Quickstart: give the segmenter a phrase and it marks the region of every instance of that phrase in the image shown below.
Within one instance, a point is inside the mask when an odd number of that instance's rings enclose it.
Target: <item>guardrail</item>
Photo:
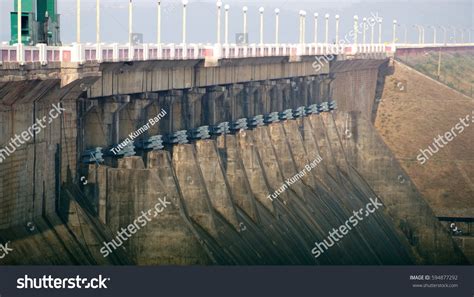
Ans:
[[[82,64],[88,62],[109,62],[132,61],[161,60],[175,60],[204,59],[209,56],[217,59],[228,58],[268,57],[277,56],[298,56],[321,55],[332,55],[366,53],[388,53],[394,51],[394,47],[381,44],[342,45],[330,44],[267,44],[261,45],[257,44],[243,45],[234,44],[224,45],[200,44],[164,44],[160,45],[156,44],[125,45],[115,44],[75,44],[64,46],[48,46],[41,44],[33,46],[1,44],[0,49],[0,63],[17,62],[21,64],[37,62],[45,65],[51,62],[74,62]]]

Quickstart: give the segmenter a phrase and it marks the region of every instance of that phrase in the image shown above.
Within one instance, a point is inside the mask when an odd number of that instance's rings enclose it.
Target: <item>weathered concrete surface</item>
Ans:
[[[314,61],[314,57],[305,57],[299,62],[288,63],[288,57],[270,57],[266,58],[253,58],[222,60],[219,67],[204,67],[204,60],[172,61],[142,61],[130,63],[104,63],[100,65],[101,78],[92,86],[89,96],[91,98],[127,94],[164,91],[176,89],[187,89],[248,82],[281,79],[291,77],[300,77],[325,73],[329,72],[327,64],[317,73],[312,65]]]
[[[232,225],[237,229],[239,224],[237,219],[237,215],[232,202],[230,190],[228,187],[227,182],[224,176],[221,162],[217,150],[215,141],[207,140],[197,141],[196,146],[197,160],[200,166],[202,174],[208,193],[211,202],[214,208]]]
[[[356,170],[360,173],[383,202],[394,222],[404,233],[410,243],[417,251],[422,258],[421,263],[455,264],[466,263],[466,258],[455,244],[450,235],[439,222],[432,210],[412,183],[409,177],[399,164],[374,128],[371,122],[358,113],[352,113],[348,122],[346,115],[339,116],[336,120],[340,129],[349,129],[351,137],[344,139],[348,160]]]
[[[59,187],[61,183],[76,176],[76,154],[77,124],[76,100],[82,92],[78,84],[73,83],[64,88],[59,88],[59,80],[16,82],[0,83],[0,148],[2,153],[0,165],[0,199],[2,206],[0,210],[0,229],[16,226],[41,215],[43,210],[47,213],[54,213],[60,191]],[[17,146],[12,144],[15,151],[9,155],[4,150],[6,146],[12,152],[11,139],[20,134],[27,133],[28,141],[16,140]],[[55,119],[51,118],[49,113],[59,102],[65,110]],[[39,119],[45,119],[42,125],[36,124],[41,130],[32,137],[27,131]],[[54,110],[54,115],[59,114]]]
[[[152,152],[147,155],[147,168],[140,157],[123,158],[118,164],[118,168],[108,168],[97,172],[97,178],[91,178],[91,184],[97,181],[108,185],[93,185],[105,190],[105,211],[106,225],[112,235],[132,222],[141,212],[150,209],[159,197],[167,196],[173,204],[123,244],[124,251],[133,263],[144,265],[165,264],[351,264],[357,263],[378,264],[411,263],[413,258],[407,241],[391,224],[390,220],[384,211],[374,214],[318,259],[314,259],[311,253],[314,243],[324,240],[331,229],[339,226],[352,215],[351,211],[365,205],[371,192],[367,185],[351,179],[350,175],[334,165],[337,174],[345,177],[341,181],[333,179],[329,174],[308,172],[308,177],[292,183],[285,194],[271,201],[268,197],[275,187],[284,184],[287,179],[295,174],[321,150],[314,141],[312,145],[304,146],[302,131],[295,128],[297,121],[288,121],[250,131],[243,131],[234,136],[221,136],[217,142],[210,140],[200,141],[192,145],[179,145],[174,147],[172,161],[167,152]],[[335,159],[333,152],[329,149],[327,159],[323,159],[321,164]],[[89,246],[96,249],[101,246],[89,239]],[[311,127],[307,132],[317,130]],[[318,178],[324,179],[320,184]]]
[[[352,111],[359,111],[364,115],[370,116],[375,100],[375,93],[379,68],[382,64],[387,62],[387,60],[374,60],[370,61],[362,60],[354,60],[352,61],[340,61],[334,62],[331,68],[331,73],[335,78],[331,86],[333,99],[337,101],[338,106],[338,110],[347,112]]]
[[[172,228],[172,238],[167,238],[159,243],[166,246],[163,252],[167,258],[170,252],[176,254],[175,258],[171,259],[167,264],[197,264],[201,265],[206,264],[215,263],[215,259],[212,259],[212,254],[203,243],[192,223],[189,218],[187,211],[183,204],[182,195],[171,162],[171,158],[169,152],[163,151],[157,151],[148,153],[148,164],[147,168],[156,170],[165,188],[166,195],[170,199],[177,210],[170,210],[165,214],[163,224],[163,234],[169,233],[169,228]],[[186,250],[177,250],[174,245],[178,245]],[[153,236],[151,240],[155,240]],[[160,262],[156,264],[164,264]],[[184,258],[188,261],[183,261]]]
[[[165,107],[169,112],[169,116],[150,130],[150,135],[168,133],[176,130],[305,105],[335,99],[343,110],[359,112],[363,115],[336,113],[336,122],[331,114],[315,115],[303,119],[278,123],[214,140],[199,141],[195,144],[177,145],[172,148],[172,158],[165,152],[143,153],[144,157],[124,158],[112,166],[89,166],[88,185],[84,189],[88,199],[80,199],[82,210],[71,211],[62,204],[75,199],[61,199],[59,205],[70,214],[70,232],[82,235],[76,242],[81,249],[94,249],[86,261],[77,256],[79,262],[93,263],[180,264],[406,264],[414,263],[449,264],[466,263],[465,258],[419,195],[406,176],[406,185],[392,186],[393,178],[398,181],[400,167],[391,168],[393,156],[380,140],[372,126],[363,122],[362,118],[370,118],[375,99],[376,82],[381,61],[338,61],[331,75],[317,75],[309,71],[313,60],[287,64],[284,60],[263,60],[254,64],[225,64],[221,68],[205,69],[189,60],[174,70],[164,62],[149,62],[124,65],[117,63],[105,66],[100,71],[107,72],[88,93],[89,97],[116,95],[121,96],[92,99],[93,105],[83,105],[77,116],[82,127],[72,126],[76,119],[70,119],[72,140],[61,138],[59,132],[44,146],[59,144],[57,160],[50,155],[44,165],[51,166],[53,160],[62,167],[45,187],[45,191],[33,199],[36,218],[55,212],[55,195],[52,189],[75,176],[76,151],[100,145],[106,147],[142,125],[147,118]],[[173,201],[172,206],[136,234],[108,259],[103,260],[97,251],[102,241],[110,241],[120,229],[131,223],[140,213],[154,207],[156,199],[168,194]],[[384,209],[373,214],[316,260],[310,252],[315,243],[325,240],[332,228],[338,228],[357,210],[366,205],[376,195],[384,202]],[[13,202],[0,209],[7,212],[6,228],[23,224],[25,207],[14,208],[11,204],[23,201],[14,195],[23,184],[15,184],[5,196]],[[72,99],[84,94],[79,80],[62,89],[55,87],[58,83],[43,82],[41,88],[54,90],[48,92],[65,98],[69,90]],[[271,201],[268,197],[304,168],[316,156],[321,156],[322,162]],[[55,263],[70,263],[76,260],[61,256],[43,259]],[[9,99],[14,98],[14,87],[2,85]],[[21,191],[26,203],[30,203],[30,186]],[[25,161],[20,161],[13,173],[18,176]],[[43,213],[35,203],[50,203]],[[0,183],[1,190],[7,177],[3,173]],[[365,84],[361,89],[354,89],[358,82]],[[69,193],[83,197],[80,190]],[[76,219],[76,213],[89,220]],[[37,177],[40,182],[46,174],[42,173]],[[68,247],[57,250],[67,254]],[[213,84],[230,84],[224,88]],[[84,233],[85,224],[91,228]],[[76,138],[80,148],[75,149]],[[37,151],[41,145],[32,145]],[[15,113],[8,109],[9,117]],[[156,90],[164,93],[147,93]],[[250,78],[261,82],[249,82]]]
[[[233,135],[218,136],[217,141],[220,157],[223,163],[222,167],[227,179],[230,192],[236,206],[243,210],[255,223],[258,223],[260,219],[258,215],[256,198],[252,192],[250,183],[247,175],[245,171],[244,164],[240,152],[238,148],[237,137]]]
[[[24,65],[20,65],[19,63],[5,63],[0,66],[0,83],[8,82],[29,81],[36,81],[59,80],[61,81],[61,87],[67,86],[75,81],[79,81],[85,78],[98,78],[101,74],[99,71],[99,64],[95,63],[87,63],[80,65],[78,63],[64,62],[51,62],[46,65],[37,62],[35,63],[28,63]],[[87,82],[90,83],[95,80]]]
[[[97,219],[87,214],[83,205],[72,199],[68,199],[71,194],[62,194],[68,205],[67,208],[68,220],[64,221],[54,214],[48,214],[30,221],[23,225],[0,230],[0,242],[5,243],[10,241],[9,247],[14,250],[1,260],[1,265],[53,265],[117,265],[130,264],[127,254],[119,252],[106,258],[102,257],[99,251],[102,242],[110,240],[110,234],[107,229],[99,224]]]

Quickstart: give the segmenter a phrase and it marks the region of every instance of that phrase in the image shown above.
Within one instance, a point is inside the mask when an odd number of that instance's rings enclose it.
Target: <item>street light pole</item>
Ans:
[[[303,43],[303,10],[300,10],[299,13],[299,41],[300,47]]]
[[[246,43],[248,43],[248,39],[247,22],[247,15],[248,7],[246,6],[244,6],[242,10],[243,10],[243,31],[245,42]]]
[[[260,15],[260,45],[263,45],[264,43],[264,7],[260,7],[259,9]]]
[[[161,0],[158,0],[157,11],[157,43],[158,45],[161,44]]]
[[[76,6],[77,4],[76,11],[76,43],[80,44],[79,43],[81,42],[81,0],[76,0]],[[23,1],[17,1],[19,2],[19,7],[21,10],[21,5],[20,3]],[[19,22],[21,23],[21,17],[20,16]],[[21,29],[21,24],[20,24],[19,28]],[[21,36],[20,34],[19,36]]]
[[[318,40],[318,18],[319,14],[318,13],[314,13],[314,43],[316,44]]]
[[[354,15],[354,29],[353,27],[354,31],[354,45],[356,45],[357,47],[358,39],[358,16],[356,15]]]
[[[186,34],[187,24],[186,26],[187,20],[187,10],[188,0],[182,0],[183,7],[182,24],[182,44],[185,45],[186,43]]]
[[[217,44],[220,45],[221,45],[221,11],[222,3],[223,2],[219,1],[217,3],[216,1],[217,11]]]
[[[280,11],[277,7],[275,10],[275,43],[278,47],[279,43],[279,15]]]
[[[302,38],[303,44],[306,44],[306,11],[303,11],[302,20]]]
[[[375,24],[372,24],[371,27],[371,45],[375,44],[374,43],[374,34],[375,28],[374,30]]]
[[[328,44],[329,42],[329,19],[330,15],[329,14],[325,14],[325,43]]]
[[[367,26],[366,28],[367,19],[365,16],[363,19],[363,25],[362,23],[363,29],[363,40],[362,44],[366,44],[366,36]]]
[[[424,44],[425,44],[425,29],[424,27],[420,25],[421,30],[422,34],[421,37],[422,35],[421,43]]]
[[[23,53],[22,44],[23,46],[22,39],[22,2],[23,1],[19,0],[17,2],[17,51],[17,60],[22,66],[24,62],[23,59]]]
[[[101,43],[101,39],[100,16],[100,0],[96,0],[96,59],[99,61],[103,60],[102,59],[102,51],[100,43]]]
[[[99,45],[100,43],[101,36],[100,35],[100,0],[96,0],[96,44]]]
[[[336,22],[336,44],[339,44],[339,22],[340,16],[338,15],[335,16]]]
[[[393,30],[392,43],[395,44],[397,40],[396,35],[397,20],[393,20]]]
[[[379,20],[379,30],[378,34],[379,32],[378,43],[381,44],[382,42],[382,23],[383,19],[381,17]]]
[[[229,27],[229,22],[228,24],[229,18],[229,13],[230,5],[226,4],[224,8],[225,10],[225,44],[227,45],[229,41],[228,39]]]
[[[128,39],[129,45],[130,47],[132,43],[132,39],[133,21],[133,7],[132,0],[130,0],[129,3],[129,26],[128,31],[129,37]]]

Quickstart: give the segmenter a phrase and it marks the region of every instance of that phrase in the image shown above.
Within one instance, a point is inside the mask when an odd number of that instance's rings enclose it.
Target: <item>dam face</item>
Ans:
[[[232,265],[289,264],[466,264],[467,260],[372,125],[385,75],[392,66],[390,60],[378,57],[339,59],[315,71],[314,58],[302,57],[300,61],[291,62],[285,57],[223,60],[215,67],[207,67],[202,60],[176,61],[156,61],[75,65],[50,65],[45,69],[10,66],[1,68],[0,143],[5,143],[33,125],[38,118],[49,117],[54,104],[61,103],[62,113],[0,163],[0,240],[12,242],[16,252],[4,261],[8,264],[123,264],[156,265],[228,264]],[[382,205],[373,212],[365,213],[346,235],[335,240],[329,234],[343,225],[360,210],[372,205],[378,200]],[[134,143],[134,148],[121,148],[118,155],[111,150],[127,139]],[[130,238],[120,236],[131,224],[135,230]],[[208,126],[209,137],[202,136],[202,126]],[[30,248],[42,244],[37,253],[31,253]]]

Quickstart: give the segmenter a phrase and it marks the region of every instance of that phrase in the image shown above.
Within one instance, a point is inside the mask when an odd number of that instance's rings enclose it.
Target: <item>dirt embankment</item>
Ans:
[[[386,77],[383,93],[375,121],[375,126],[402,165],[435,212],[437,216],[458,217],[474,217],[474,100],[398,62],[394,62],[394,74]],[[430,148],[437,153],[431,155],[425,151],[426,161],[421,164],[421,151]],[[454,127],[464,118],[463,131]],[[442,146],[434,144],[439,135],[443,135],[444,145],[441,140],[437,140]],[[454,131],[457,136],[446,138],[445,133]]]

